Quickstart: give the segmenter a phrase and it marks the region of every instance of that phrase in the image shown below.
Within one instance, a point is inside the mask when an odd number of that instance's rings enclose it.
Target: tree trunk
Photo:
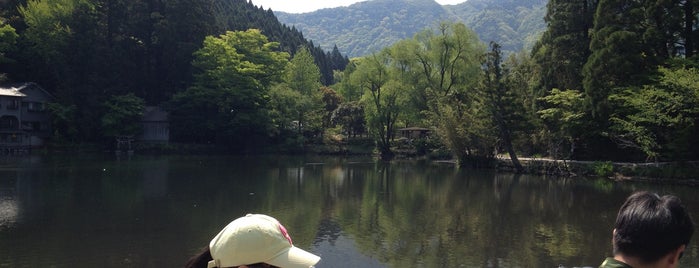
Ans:
[[[684,32],[685,44],[685,57],[688,58],[692,57],[694,53],[694,44],[692,34],[695,17],[694,16],[693,0],[686,0],[684,8],[685,26]]]
[[[501,137],[503,140],[503,145],[504,145],[517,172],[518,173],[524,172],[523,171],[523,167],[519,161],[517,157],[516,153],[513,147],[511,139],[511,136],[506,126],[502,124],[500,125],[501,133]]]

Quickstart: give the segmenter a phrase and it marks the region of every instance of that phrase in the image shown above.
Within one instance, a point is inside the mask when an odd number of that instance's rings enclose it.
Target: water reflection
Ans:
[[[0,267],[52,266],[57,267],[181,267],[187,258],[207,243],[209,239],[232,219],[249,212],[271,214],[285,224],[296,245],[322,256],[318,267],[520,267],[597,266],[610,252],[610,235],[612,223],[619,205],[632,190],[647,189],[681,196],[695,215],[699,215],[699,199],[692,188],[646,184],[615,183],[606,180],[560,179],[456,169],[449,165],[420,162],[381,163],[366,159],[287,157],[241,157],[185,156],[155,157],[135,156],[124,158],[102,156],[48,157],[8,164],[0,173]],[[685,267],[699,266],[697,247],[692,245],[682,262]]]
[[[19,213],[19,206],[17,202],[17,198],[13,188],[7,188],[0,186],[0,231],[9,228],[13,227],[17,221]]]

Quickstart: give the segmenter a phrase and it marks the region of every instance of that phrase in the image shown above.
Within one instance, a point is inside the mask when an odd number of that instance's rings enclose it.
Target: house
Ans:
[[[429,135],[430,131],[431,130],[427,128],[413,127],[407,127],[409,128],[404,128],[398,129],[400,136],[411,140],[414,139],[423,138],[427,138]]]
[[[22,83],[5,86],[0,86],[0,148],[8,149],[34,147],[43,145],[45,140],[51,136],[50,116],[46,110],[47,103],[53,99],[51,95],[35,83]]]
[[[139,134],[138,140],[142,142],[163,143],[169,143],[169,117],[168,113],[159,107],[153,106],[146,106],[141,120],[142,126],[142,132],[140,136]]]

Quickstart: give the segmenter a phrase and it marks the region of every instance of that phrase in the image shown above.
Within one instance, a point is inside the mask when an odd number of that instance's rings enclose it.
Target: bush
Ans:
[[[608,177],[612,175],[613,175],[614,169],[612,162],[608,161],[604,162],[594,162],[592,166],[593,171],[596,176],[603,177]]]

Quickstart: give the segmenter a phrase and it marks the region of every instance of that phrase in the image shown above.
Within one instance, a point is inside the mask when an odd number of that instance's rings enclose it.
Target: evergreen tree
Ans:
[[[604,128],[611,108],[607,100],[608,96],[620,88],[631,85],[643,83],[650,70],[655,67],[652,63],[658,62],[650,58],[654,54],[649,54],[643,40],[644,26],[641,22],[645,22],[644,2],[640,0],[600,0],[596,11],[593,30],[591,32],[591,39],[590,46],[591,54],[583,70],[583,86],[588,99],[588,103],[591,113],[600,123],[600,127]]]
[[[547,5],[547,13],[544,19],[547,24],[547,28],[532,53],[536,61],[541,67],[540,85],[542,92],[547,92],[554,88],[582,90],[582,69],[590,53],[589,47],[590,39],[588,33],[592,25],[597,0],[550,0]]]
[[[523,116],[518,115],[524,112],[523,107],[519,107],[516,100],[517,98],[510,86],[506,81],[508,75],[506,70],[503,69],[502,62],[502,55],[500,47],[497,43],[491,42],[491,51],[486,55],[485,68],[484,72],[485,76],[482,92],[484,96],[484,105],[487,107],[495,127],[498,129],[500,142],[508,153],[513,164],[518,173],[524,170],[517,157],[513,144],[513,130],[516,129],[516,124]]]
[[[285,72],[285,83],[290,89],[299,93],[298,98],[294,101],[297,103],[295,111],[295,120],[297,121],[299,134],[303,134],[307,130],[317,130],[321,127],[320,120],[313,120],[317,112],[320,108],[321,99],[320,88],[320,79],[321,75],[318,66],[315,65],[313,56],[310,54],[309,50],[301,47],[293,57],[287,66]]]

